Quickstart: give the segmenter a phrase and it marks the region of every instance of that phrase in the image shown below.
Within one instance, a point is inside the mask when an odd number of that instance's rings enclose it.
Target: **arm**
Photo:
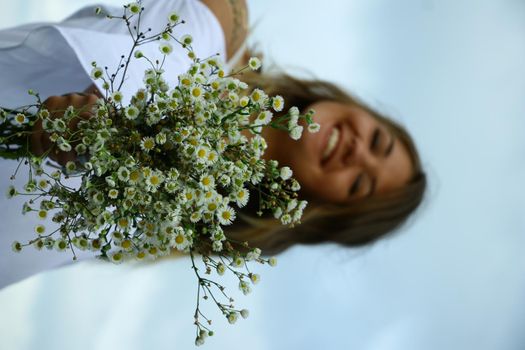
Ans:
[[[248,12],[246,4],[246,0],[201,0],[213,13],[217,18],[223,30],[225,36],[227,49],[227,59],[230,59],[245,41],[248,31]]]

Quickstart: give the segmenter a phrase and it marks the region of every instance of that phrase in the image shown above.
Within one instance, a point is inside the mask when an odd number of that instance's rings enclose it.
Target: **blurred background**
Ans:
[[[296,247],[280,256],[277,268],[255,267],[263,278],[250,295],[243,296],[231,278],[223,281],[236,297],[236,307],[250,309],[250,317],[230,326],[211,305],[204,309],[214,321],[215,334],[204,346],[210,349],[254,349],[465,350],[518,350],[525,349],[525,137],[525,0],[382,0],[264,1],[248,0],[254,29],[251,41],[258,44],[267,60],[298,75],[311,75],[335,81],[406,126],[414,135],[431,182],[424,205],[401,232],[363,249],[345,249],[334,246]],[[41,274],[0,290],[0,336],[2,349],[194,349],[193,315],[197,285],[189,260],[179,259],[146,266],[110,266],[87,261]],[[0,29],[34,21],[57,21],[90,2],[75,0],[3,1],[0,16]],[[11,229],[9,218],[0,231]],[[7,200],[2,197],[0,204],[7,209]],[[107,4],[122,4],[122,1],[103,1]],[[3,188],[7,187],[7,178],[0,179]]]

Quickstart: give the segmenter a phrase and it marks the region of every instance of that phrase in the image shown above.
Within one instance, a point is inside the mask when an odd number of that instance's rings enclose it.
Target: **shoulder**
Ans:
[[[225,36],[227,49],[227,59],[230,59],[242,45],[246,38],[248,31],[248,11],[246,3],[246,0],[201,0],[202,3],[207,6],[216,17],[221,25]]]

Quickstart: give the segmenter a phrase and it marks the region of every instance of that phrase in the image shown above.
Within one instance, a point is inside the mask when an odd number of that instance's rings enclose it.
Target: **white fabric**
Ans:
[[[30,88],[39,92],[42,98],[74,91],[81,91],[91,84],[90,73],[92,69],[91,62],[96,61],[100,67],[108,66],[110,72],[114,72],[122,55],[128,56],[132,45],[132,39],[123,21],[115,19],[110,20],[94,13],[95,4],[82,9],[60,23],[36,23],[0,31],[0,85],[3,87],[0,92],[0,100],[3,106],[13,108],[35,102],[33,98],[23,93]],[[143,0],[144,11],[140,26],[143,31],[152,28],[151,33],[158,33],[166,26],[168,13],[176,11],[186,23],[175,27],[173,35],[178,38],[185,34],[191,34],[195,40],[192,45],[198,57],[207,57],[219,53],[224,60],[226,49],[224,34],[218,20],[206,6],[197,0]],[[165,77],[172,86],[176,82],[178,74],[186,70],[191,62],[186,53],[179,45],[173,44],[174,52],[168,56],[163,69],[170,74]],[[139,60],[132,58],[126,81],[121,90],[127,100],[142,85],[143,71],[151,66],[145,59]],[[150,59],[162,59],[162,55],[158,49],[159,42],[152,42],[138,47]],[[98,5],[106,12],[115,15],[123,15],[123,8]],[[94,81],[102,92],[101,80]],[[132,19],[132,25],[136,24],[137,16]]]
[[[0,106],[14,108],[36,102],[33,97],[24,93],[30,88],[39,92],[42,98],[75,91],[82,91],[90,85],[91,62],[96,61],[101,66],[107,65],[111,71],[117,66],[120,56],[129,54],[132,40],[122,20],[111,20],[95,15],[94,10],[96,4],[80,10],[60,23],[36,23],[0,31]],[[32,246],[24,249],[22,253],[14,253],[11,249],[11,243],[15,240],[25,243],[35,237],[33,227],[40,222],[32,215],[22,216],[21,209],[26,198],[18,197],[11,199],[0,196],[0,288],[41,271],[71,262],[72,252],[61,253],[50,251],[37,252]],[[156,34],[167,22],[167,14],[175,10],[186,23],[175,28],[174,37],[180,37],[185,34],[191,34],[195,40],[192,45],[198,57],[207,57],[218,53],[225,58],[225,38],[219,22],[210,10],[198,0],[142,0],[145,11],[141,19],[141,29],[151,27]],[[174,45],[174,51],[167,59],[164,65],[167,80],[172,86],[177,80],[177,76],[188,68],[190,63],[185,50]],[[148,67],[145,61],[132,58],[132,63],[127,73],[127,78],[121,90],[127,99],[142,86],[143,72]],[[11,183],[9,179],[18,165],[15,161],[0,160],[0,183],[3,193]],[[162,58],[157,41],[139,48],[149,59]],[[26,180],[27,174],[21,171],[14,184],[20,189]],[[104,11],[117,15],[122,14],[123,8],[104,7]],[[92,253],[75,251],[81,260],[91,257]]]

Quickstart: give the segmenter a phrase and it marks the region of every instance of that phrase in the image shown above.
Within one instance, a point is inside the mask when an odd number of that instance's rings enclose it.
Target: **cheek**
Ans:
[[[347,198],[348,187],[346,179],[336,174],[321,174],[298,172],[295,177],[301,185],[301,190],[300,195],[305,199],[314,199],[327,202],[336,203],[345,201]]]

